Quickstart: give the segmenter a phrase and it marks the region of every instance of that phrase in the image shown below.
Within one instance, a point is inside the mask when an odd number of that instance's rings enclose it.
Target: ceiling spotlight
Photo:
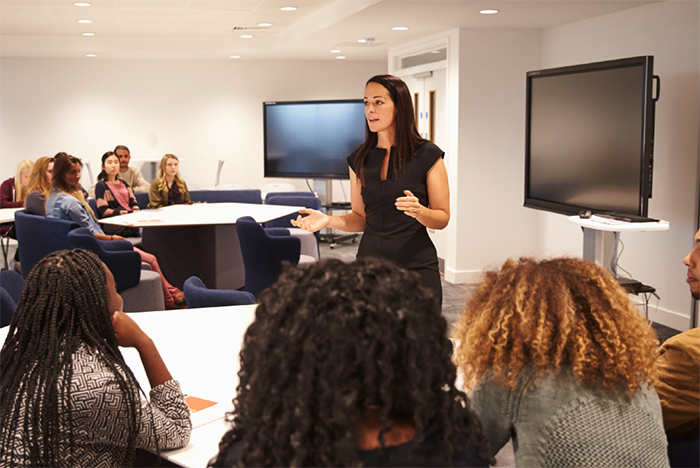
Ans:
[[[374,44],[375,40],[375,38],[366,38],[362,39],[360,39],[356,42],[370,45]]]
[[[248,34],[244,34],[240,36],[241,38],[248,39],[252,38],[255,36]]]
[[[237,59],[241,57],[238,55],[231,55],[230,58],[233,59]]]
[[[404,26],[395,26],[397,27],[392,27],[392,30],[397,31],[404,31],[409,29],[408,27]]]
[[[272,23],[262,22],[263,23],[258,23],[258,26],[263,27],[268,27],[272,26]]]
[[[496,14],[499,13],[499,10],[495,9],[483,9],[485,10],[480,10],[480,13],[486,15]]]
[[[297,10],[297,7],[291,6],[281,7],[282,12],[283,11],[293,11]]]
[[[90,24],[94,21],[87,19],[82,19],[77,21],[79,22],[77,23],[84,24]]]
[[[344,56],[337,56],[334,58],[338,59],[342,59],[340,60],[345,59],[347,58]]]
[[[342,51],[339,49],[334,49],[329,51],[331,53],[339,53]]]
[[[96,54],[86,54],[85,57],[96,57]]]
[[[72,4],[77,7],[87,7],[91,6],[91,3],[83,2],[76,2]]]
[[[84,36],[95,36],[95,33],[93,32],[85,32],[81,34]]]

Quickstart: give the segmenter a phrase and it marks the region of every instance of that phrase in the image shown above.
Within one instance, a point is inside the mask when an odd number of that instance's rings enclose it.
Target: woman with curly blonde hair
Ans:
[[[176,204],[191,204],[189,193],[186,185],[179,172],[179,159],[174,154],[165,154],[161,160],[160,164],[158,177],[151,183],[149,190],[149,200],[148,209],[154,209]]]
[[[470,399],[481,418],[494,454],[513,437],[516,466],[610,466],[659,467],[668,466],[660,403],[652,385],[656,379],[655,362],[658,343],[652,330],[614,278],[602,268],[592,263],[571,257],[540,261],[530,259],[508,260],[499,271],[489,271],[456,325],[454,336],[458,343],[455,359],[471,391]]]

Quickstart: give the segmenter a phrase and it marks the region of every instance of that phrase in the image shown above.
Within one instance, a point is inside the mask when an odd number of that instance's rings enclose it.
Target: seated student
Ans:
[[[87,204],[79,187],[80,174],[82,163],[80,159],[70,155],[56,157],[52,177],[52,188],[46,204],[46,211],[47,217],[74,221],[82,227],[88,228],[99,240],[124,240],[120,235],[106,235],[95,219],[91,209]],[[185,300],[184,293],[170,284],[164,277],[156,259],[153,255],[134,248],[141,256],[142,261],[148,263],[153,271],[160,273],[166,308],[170,309],[180,307],[185,307]]]
[[[20,208],[24,206],[24,201],[28,193],[27,188],[27,184],[33,164],[31,160],[23,160],[17,165],[15,176],[8,179],[0,184],[0,208]],[[12,227],[13,223],[5,223],[0,228],[0,234],[5,236]]]
[[[512,437],[516,467],[557,466],[665,467],[669,465],[659,400],[651,384],[656,380],[655,360],[657,355],[655,334],[614,278],[602,268],[592,263],[570,257],[540,261],[530,259],[508,260],[499,271],[489,271],[457,323],[454,338],[460,343],[456,352],[456,363],[464,373],[468,387],[473,387],[470,398],[483,423],[494,454]]]
[[[135,448],[171,449],[185,446],[189,441],[191,430],[190,412],[178,382],[173,380],[154,343],[129,316],[121,312],[122,300],[117,292],[113,276],[96,255],[85,250],[57,251],[42,259],[29,274],[0,356],[0,466],[50,466],[55,467],[132,466]],[[151,386],[150,403],[139,398],[140,386],[119,351],[118,346],[137,348]]]
[[[98,176],[98,181],[95,187],[95,195],[97,210],[97,215],[99,219],[130,213],[136,211],[140,211],[132,190],[128,184],[119,178],[120,166],[119,158],[112,152],[106,152],[102,157],[102,170]],[[102,229],[106,234],[130,237],[138,237],[139,233],[137,228],[105,224]]]
[[[179,160],[174,154],[167,154],[161,159],[158,176],[151,184],[149,191],[149,200],[148,209],[154,209],[176,204],[191,204],[189,193],[186,184],[179,174]]]
[[[456,370],[451,360],[452,344],[446,336],[447,324],[431,291],[422,286],[418,275],[400,268],[385,260],[365,258],[349,264],[336,260],[289,268],[280,276],[279,281],[260,296],[255,321],[247,330],[241,355],[238,392],[230,418],[233,427],[222,439],[218,456],[209,463],[216,466],[487,466],[488,444],[465,395],[454,387]]]
[[[35,162],[29,177],[27,186],[28,194],[25,203],[25,211],[31,214],[42,216],[46,216],[46,212],[45,208],[46,198],[51,190],[51,184],[52,172],[54,164],[54,158],[50,157],[41,157]]]

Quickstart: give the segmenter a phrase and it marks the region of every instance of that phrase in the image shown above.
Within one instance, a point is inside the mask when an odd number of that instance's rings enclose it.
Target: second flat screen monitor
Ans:
[[[361,100],[341,101],[275,102],[264,103],[265,177],[348,179],[348,166],[346,158],[365,141],[365,124],[364,105]]]

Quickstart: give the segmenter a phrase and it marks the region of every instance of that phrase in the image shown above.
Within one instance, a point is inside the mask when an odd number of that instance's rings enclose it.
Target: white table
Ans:
[[[181,384],[184,394],[224,403],[216,409],[221,411],[221,418],[193,430],[189,445],[183,448],[161,452],[161,456],[185,467],[204,467],[210,459],[218,453],[218,444],[229,427],[223,418],[226,412],[232,410],[232,402],[238,382],[239,354],[245,332],[254,319],[256,305],[133,313],[129,314],[154,341],[170,372]],[[144,391],[148,393],[150,387],[138,353],[133,348],[120,348],[126,362],[132,370]],[[4,343],[9,327],[2,327],[0,331],[0,343]]]
[[[267,205],[238,203],[197,203],[192,205],[174,205],[154,210],[146,210],[116,217],[100,219],[101,223],[143,228],[142,245],[144,250],[156,256],[166,278],[175,286],[181,289],[185,280],[191,276],[198,276],[208,288],[225,289],[241,289],[245,283],[243,263],[235,225],[237,219],[244,216],[250,216],[260,223],[281,217],[304,208],[300,206]]]
[[[16,240],[5,237],[0,237],[0,247],[2,251],[3,259],[3,268],[8,270],[9,266],[8,260],[9,248],[11,242],[16,243]],[[14,222],[14,216],[15,212],[25,209],[21,207],[19,208],[4,208],[0,209],[0,224]]]
[[[18,208],[4,208],[0,209],[0,224],[4,223],[13,222],[14,222],[14,216],[15,212],[25,209],[22,207]]]

